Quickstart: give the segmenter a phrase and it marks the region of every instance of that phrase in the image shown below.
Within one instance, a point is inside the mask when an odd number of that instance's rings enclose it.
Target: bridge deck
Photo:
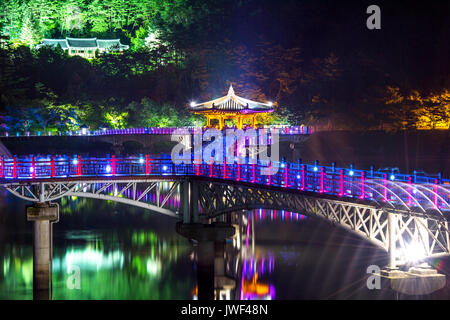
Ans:
[[[169,159],[151,159],[147,156],[120,158],[113,156],[109,158],[88,158],[60,156],[50,156],[38,158],[28,157],[6,159],[0,158],[0,185],[30,184],[40,182],[72,181],[107,180],[153,179],[172,180],[176,177],[191,176],[243,183],[253,186],[289,189],[347,200],[365,200],[378,203],[384,207],[400,208],[424,212],[428,210],[450,211],[450,181],[434,177],[414,176],[359,170],[351,168],[341,168],[288,162],[266,163],[260,161],[256,163],[237,163],[241,159],[236,159],[235,163],[207,163],[175,164]],[[269,167],[277,173],[270,175],[264,175],[261,170]]]

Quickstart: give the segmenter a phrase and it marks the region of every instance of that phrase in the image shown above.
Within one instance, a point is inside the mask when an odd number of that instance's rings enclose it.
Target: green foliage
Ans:
[[[109,112],[105,112],[103,116],[107,124],[108,123],[112,129],[122,129],[127,127],[127,122],[128,112],[122,112],[120,113],[116,111],[111,111]]]
[[[137,49],[145,44],[145,39],[150,33],[159,31],[164,34],[164,38],[173,42],[188,43],[184,41],[175,41],[181,34],[186,33],[190,35],[189,39],[193,40],[197,35],[192,28],[198,22],[208,14],[209,10],[206,4],[198,0],[68,0],[3,0],[3,13],[0,17],[1,33],[7,35],[12,42],[24,44],[31,46],[37,44],[45,36],[96,36],[127,35]]]
[[[315,125],[328,129],[414,129],[418,120],[435,128],[448,121],[448,64],[443,63],[448,56],[448,47],[433,43],[433,32],[428,33],[436,55],[445,57],[428,62],[425,57],[430,46],[407,47],[418,40],[386,35],[400,50],[378,55],[381,47],[389,49],[387,44],[353,31],[348,36],[323,19],[318,14],[330,2],[253,0],[238,1],[218,0],[211,1],[197,0],[1,0],[0,32],[3,36],[0,40],[0,107],[2,126],[24,130],[30,127],[47,130],[57,127],[74,130],[85,124],[93,129],[105,124],[117,128],[127,126],[180,126],[204,123],[204,118],[187,113],[186,105],[190,100],[202,101],[225,95],[230,82],[238,95],[260,101],[273,101],[278,108],[272,116],[259,119],[260,123],[301,124]],[[88,61],[79,57],[70,57],[60,48],[32,49],[45,37],[59,38],[67,36],[111,38],[119,37],[123,43],[131,43],[131,49],[121,54],[107,54]],[[410,68],[418,68],[419,81],[409,74]],[[420,64],[410,55],[416,52],[421,58]],[[421,99],[410,97],[416,91]],[[429,19],[437,31],[435,20]],[[339,13],[330,20],[341,18]]]
[[[180,127],[190,125],[192,125],[190,116],[183,107],[181,110],[167,104],[160,105],[151,99],[143,98],[140,103],[134,102],[130,103],[126,108],[131,116],[129,122],[132,127]]]

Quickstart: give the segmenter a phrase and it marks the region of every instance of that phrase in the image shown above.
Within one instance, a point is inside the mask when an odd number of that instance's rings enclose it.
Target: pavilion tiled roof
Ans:
[[[234,112],[239,111],[244,113],[247,112],[269,112],[273,111],[273,107],[272,103],[263,103],[254,101],[240,97],[235,94],[232,86],[230,86],[227,96],[201,103],[192,103],[190,106],[190,111],[196,112],[199,111],[211,111],[230,112]]]

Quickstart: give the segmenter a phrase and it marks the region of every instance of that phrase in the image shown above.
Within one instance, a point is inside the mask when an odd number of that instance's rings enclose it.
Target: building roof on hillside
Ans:
[[[228,112],[250,113],[257,112],[273,112],[273,104],[269,102],[270,103],[263,103],[254,101],[240,97],[235,94],[231,84],[227,95],[223,97],[209,101],[201,103],[191,103],[190,107],[190,111],[195,112],[204,112],[209,111]]]
[[[69,47],[80,48],[96,48],[98,47],[97,40],[96,38],[70,38],[68,37],[66,38],[69,45]]]
[[[64,39],[43,39],[40,45],[36,45],[36,50],[44,46],[51,46],[56,47],[60,45],[62,49],[96,49],[109,50],[120,49],[125,50],[129,49],[129,45],[124,45],[120,43],[120,39],[108,39],[86,38],[73,38],[67,37]]]
[[[50,46],[57,47],[58,45],[61,46],[62,49],[68,49],[68,44],[66,39],[43,39],[41,43],[42,44],[37,45],[36,48],[39,48],[43,46]]]
[[[129,46],[128,45],[124,45],[120,43],[120,39],[98,39],[97,42],[99,48],[110,50],[113,49],[123,49],[125,50],[129,48]]]

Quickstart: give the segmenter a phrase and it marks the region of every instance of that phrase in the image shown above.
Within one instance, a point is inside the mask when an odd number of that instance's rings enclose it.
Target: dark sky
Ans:
[[[280,43],[285,46],[302,48],[305,59],[324,56],[332,52],[351,65],[354,56],[358,56],[359,61],[363,60],[374,61],[382,68],[405,74],[396,76],[406,82],[398,85],[416,84],[427,90],[431,80],[433,85],[443,86],[450,73],[450,1],[372,1],[290,0],[242,0],[230,7],[231,33],[233,40],[246,43],[251,49],[260,37]],[[365,11],[370,4],[377,4],[381,10],[381,30],[369,30],[366,26],[366,21],[369,16]]]

